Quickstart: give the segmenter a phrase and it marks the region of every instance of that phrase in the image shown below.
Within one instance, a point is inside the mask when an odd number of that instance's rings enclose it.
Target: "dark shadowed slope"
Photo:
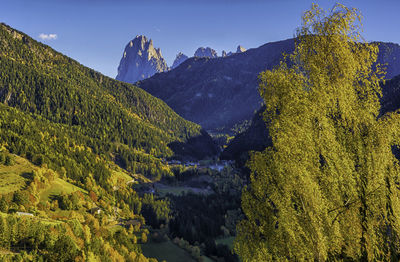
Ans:
[[[271,69],[280,62],[283,53],[291,53],[294,47],[294,39],[290,39],[282,41],[268,43],[262,46],[229,56],[210,59],[204,58],[192,58],[187,60],[175,69],[168,72],[157,74],[150,78],[137,83],[142,88],[153,95],[162,99],[177,112],[185,118],[201,125],[207,129],[228,128],[239,122],[252,117],[255,111],[260,108],[261,99],[257,91],[258,83],[258,74],[267,69]],[[380,43],[380,52],[378,60],[381,63],[387,63],[388,79],[400,73],[400,46],[392,43]]]
[[[382,86],[382,93],[383,95],[381,99],[381,113],[382,115],[388,112],[392,112],[398,109],[400,109],[400,75],[399,75],[384,83],[386,84]]]
[[[265,110],[265,105],[253,116],[252,123],[248,129],[234,138],[224,150],[221,155],[221,159],[235,159],[241,166],[248,160],[248,151],[262,151],[268,146],[272,145],[271,139],[268,135],[268,131],[262,115]],[[400,109],[400,74],[385,83],[382,87],[381,108],[381,115]]]
[[[263,119],[263,114],[265,110],[265,105],[254,114],[250,127],[242,133],[238,134],[228,145],[221,154],[220,158],[228,160],[236,160],[239,165],[244,165],[248,158],[248,151],[262,151],[268,146],[273,145],[267,129],[266,124]]]
[[[271,43],[260,47],[226,57],[212,58],[190,58],[175,69],[169,72],[157,74],[150,78],[137,83],[140,87],[163,100],[182,116],[201,125],[207,129],[212,129],[231,126],[245,119],[250,119],[253,114],[260,106],[261,100],[257,91],[257,81],[259,72],[270,69],[280,61],[283,52],[289,52],[294,48],[293,39]]]

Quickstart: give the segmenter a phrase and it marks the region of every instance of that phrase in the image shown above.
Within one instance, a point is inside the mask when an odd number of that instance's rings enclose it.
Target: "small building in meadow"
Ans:
[[[29,216],[33,217],[34,215],[32,213],[22,212],[16,212],[17,215],[22,216]]]
[[[100,207],[95,207],[90,209],[90,213],[94,215],[99,215],[102,211]]]

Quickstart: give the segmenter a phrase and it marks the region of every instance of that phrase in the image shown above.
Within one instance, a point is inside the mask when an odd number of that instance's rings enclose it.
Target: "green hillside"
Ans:
[[[136,242],[136,235],[144,235],[147,231],[138,227],[128,233],[123,226],[111,231],[110,227],[116,224],[113,209],[114,204],[117,209],[120,205],[125,206],[124,197],[117,197],[118,204],[111,201],[111,192],[99,187],[89,174],[84,185],[86,189],[76,186],[79,182],[60,174],[49,168],[44,163],[40,166],[35,165],[26,159],[10,153],[2,147],[0,151],[0,261],[37,261],[43,259],[47,261],[69,261],[73,258],[82,261],[105,261],[106,257],[115,256],[114,261],[148,261],[141,253],[140,247]],[[142,200],[130,188],[120,188],[121,194],[130,194],[132,203],[141,204]],[[133,218],[143,222],[142,216],[138,214],[134,215],[129,209],[120,212],[119,218]],[[116,177],[130,178],[127,174],[115,168],[112,172],[119,173]],[[103,211],[99,214],[90,212],[94,207]],[[94,236],[100,237],[102,241],[97,241]],[[13,108],[11,111],[19,115]],[[68,252],[64,252],[64,248],[68,248]]]
[[[163,102],[137,87],[108,78],[93,70],[85,67],[73,60],[34,40],[28,36],[4,24],[0,24],[0,101],[9,106],[17,108],[37,119],[41,117],[50,123],[59,124],[56,128],[69,128],[74,135],[78,132],[81,139],[78,143],[88,148],[95,154],[100,154],[109,160],[113,160],[122,167],[134,172],[151,173],[151,170],[147,170],[140,163],[158,162],[152,157],[168,157],[173,155],[172,150],[167,145],[171,143],[185,143],[191,138],[201,137],[209,142],[210,136],[201,132],[201,127],[180,117]],[[33,152],[19,149],[18,154],[41,154],[45,163],[50,163],[47,155],[37,150]],[[207,148],[201,150],[211,154],[216,150],[212,145]],[[73,140],[76,145],[78,140]],[[29,160],[31,155],[26,155]]]
[[[186,147],[195,159],[198,152],[211,155],[215,153],[215,148],[210,137],[199,126],[180,117],[163,102],[135,86],[114,80],[82,65],[4,24],[0,24],[0,212],[7,215],[0,216],[0,260],[35,261],[42,259],[49,261],[112,261],[149,261],[141,253],[140,243],[145,242],[149,233],[145,219],[154,215],[161,220],[170,217],[168,202],[137,193],[130,185],[134,183],[147,183],[173,174],[169,166],[163,163],[164,158],[173,157],[175,147],[184,153]],[[135,221],[135,228],[125,225],[125,221]],[[202,147],[196,147],[199,141],[209,142]]]
[[[30,172],[35,168],[30,162],[23,158],[18,157],[15,159],[13,159],[14,165],[0,165],[0,194],[5,194],[17,191],[23,188],[26,184],[27,180],[23,175]]]

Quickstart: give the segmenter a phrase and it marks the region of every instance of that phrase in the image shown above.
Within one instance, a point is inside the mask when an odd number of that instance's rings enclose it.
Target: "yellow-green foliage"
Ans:
[[[76,186],[75,186],[60,178],[57,178],[57,174],[55,172],[44,167],[38,167],[29,162],[27,159],[14,155],[14,164],[10,166],[2,165],[0,163],[0,195],[8,194],[9,193],[18,191],[26,187],[30,182],[30,177],[32,177],[32,174],[36,174],[37,176],[44,177],[42,174],[47,174],[51,173],[55,178],[50,181],[46,178],[43,184],[42,188],[37,188],[37,191],[39,191],[40,199],[44,201],[48,200],[48,196],[57,196],[63,194],[61,193],[69,194],[76,191],[80,191],[84,193],[88,193],[86,191]]]
[[[49,200],[49,197],[60,196],[58,195],[65,194],[70,194],[76,191],[80,191],[83,193],[87,194],[87,191],[82,189],[67,182],[60,178],[57,178],[49,184],[44,190],[40,191],[39,196],[40,194],[40,200],[43,201]]]
[[[30,172],[35,168],[30,162],[25,159],[20,157],[14,156],[14,164],[10,166],[0,164],[0,194],[6,194],[12,192],[18,191],[26,185],[27,179],[22,176],[25,172]]]
[[[138,245],[131,242],[135,235],[126,233],[125,228],[118,232],[114,233],[114,237],[121,242],[107,241],[109,234],[105,228],[101,228],[97,220],[90,215],[86,215],[82,221],[72,219],[65,222],[56,223],[34,217],[7,215],[0,212],[0,260],[5,261],[103,261],[112,257],[112,261],[150,261],[142,255]],[[22,251],[17,253],[11,251]],[[34,250],[34,252],[26,252]]]
[[[113,185],[117,185],[120,183],[126,184],[127,183],[130,181],[134,180],[134,178],[132,177],[124,170],[116,167],[116,169],[112,171],[112,175],[111,178]]]
[[[360,18],[359,11],[337,4],[328,16],[316,4],[303,15],[303,26],[299,29],[295,51],[289,58],[289,63],[282,62],[278,68],[260,74],[260,93],[266,104],[265,119],[269,127],[274,146],[252,156],[249,165],[252,171],[251,184],[243,193],[242,206],[247,218],[238,225],[238,235],[234,249],[244,261],[314,261],[339,260],[346,257],[362,261],[393,260],[399,251],[399,219],[400,209],[398,185],[398,162],[394,156],[391,147],[399,142],[399,136],[395,133],[400,119],[394,114],[379,118],[379,96],[381,92],[379,84],[383,76],[381,69],[372,65],[377,59],[378,46],[364,43],[359,33]]]

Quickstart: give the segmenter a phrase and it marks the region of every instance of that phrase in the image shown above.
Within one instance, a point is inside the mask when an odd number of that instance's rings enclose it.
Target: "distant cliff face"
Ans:
[[[163,57],[159,48],[157,49],[154,48],[153,43],[151,39],[148,40],[145,36],[139,35],[129,42],[125,48],[120,64],[118,68],[118,74],[116,78],[118,80],[130,83],[135,83],[136,81],[145,79],[150,77],[154,75],[155,73],[168,71],[168,67]]]
[[[203,57],[214,58],[218,57],[217,52],[213,49],[209,47],[203,48],[205,47],[199,47],[194,54],[194,57]]]
[[[189,57],[184,54],[181,52],[179,52],[176,57],[171,68],[172,69],[176,68],[178,66],[189,58]]]

